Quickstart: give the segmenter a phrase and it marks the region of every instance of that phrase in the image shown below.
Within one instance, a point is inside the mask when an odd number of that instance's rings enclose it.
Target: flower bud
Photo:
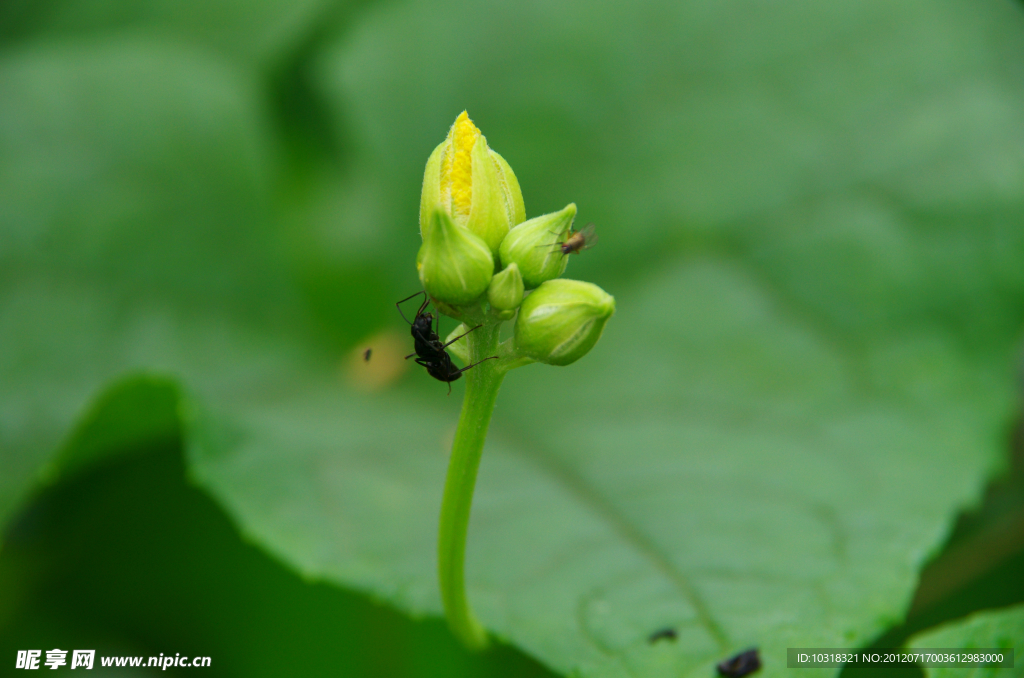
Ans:
[[[448,214],[442,211],[435,211],[432,220],[432,226],[428,231],[417,258],[420,279],[427,293],[438,301],[456,306],[469,303],[481,296],[488,288],[494,269],[493,257],[486,243],[469,231],[455,225]]]
[[[514,262],[493,277],[488,288],[488,300],[492,308],[501,311],[508,311],[517,308],[523,300],[524,292],[524,285],[522,277],[516,264]]]
[[[558,279],[544,282],[522,302],[515,325],[515,340],[517,348],[528,357],[547,364],[563,366],[570,364],[589,352],[599,339],[606,323],[615,311],[615,299],[594,284],[574,280]]]
[[[546,281],[557,278],[564,273],[568,259],[557,246],[566,239],[576,214],[576,205],[571,203],[561,211],[534,218],[521,224],[510,231],[500,245],[499,252],[502,265],[507,266],[513,263],[518,264],[526,289],[536,288]]]
[[[421,234],[425,241],[432,226],[430,215],[435,211],[445,211],[457,226],[468,229],[481,238],[494,253],[511,228],[525,219],[525,210],[521,190],[514,174],[506,161],[487,146],[486,139],[463,111],[458,117],[445,140],[432,153],[427,162],[421,196],[420,219]]]

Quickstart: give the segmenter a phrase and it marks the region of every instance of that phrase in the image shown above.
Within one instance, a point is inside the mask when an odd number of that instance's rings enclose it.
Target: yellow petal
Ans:
[[[441,193],[450,196],[452,215],[458,223],[463,223],[469,216],[472,199],[472,149],[481,133],[469,118],[467,112],[463,111],[457,118],[448,135],[450,146],[442,164],[441,173]]]

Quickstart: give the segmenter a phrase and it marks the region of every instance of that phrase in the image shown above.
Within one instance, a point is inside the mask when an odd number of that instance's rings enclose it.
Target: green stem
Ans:
[[[455,635],[470,649],[484,649],[487,645],[486,633],[473,614],[466,595],[464,576],[465,547],[473,494],[478,467],[498,391],[507,370],[500,360],[487,360],[464,373],[466,380],[465,396],[449,462],[441,510],[438,545],[438,562],[441,597],[450,627]],[[499,325],[485,325],[467,336],[472,363],[498,354]]]

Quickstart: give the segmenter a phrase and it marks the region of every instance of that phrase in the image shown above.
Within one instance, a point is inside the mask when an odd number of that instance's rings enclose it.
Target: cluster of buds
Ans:
[[[560,278],[569,259],[557,246],[569,237],[576,212],[576,205],[526,221],[522,192],[510,165],[488,146],[486,139],[464,112],[458,116],[446,139],[431,153],[426,166],[420,208],[420,227],[423,243],[416,261],[423,287],[445,313],[461,318],[468,308],[485,308],[494,320],[506,320],[516,315],[515,338],[517,352],[533,360],[555,365],[568,365],[586,354],[597,341],[615,308],[614,299],[594,284]]]

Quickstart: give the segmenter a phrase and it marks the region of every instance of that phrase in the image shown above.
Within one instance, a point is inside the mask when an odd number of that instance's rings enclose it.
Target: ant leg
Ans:
[[[449,381],[448,384],[448,389],[449,387],[448,394],[447,394],[450,398],[451,392],[451,381]]]
[[[477,329],[483,325],[478,325],[473,328],[469,330],[462,335],[445,344],[441,347],[442,349],[446,348],[460,339],[464,337],[476,329]]]
[[[487,360],[493,359],[497,359],[499,356],[493,356],[484,359],[475,363],[462,368],[455,372],[450,374],[449,376],[453,376],[459,374],[468,370],[478,365]]]
[[[413,298],[418,295],[425,294],[425,293],[424,289],[420,291],[415,293],[395,303],[397,304],[395,305],[403,303]]]
[[[412,324],[404,315],[399,305],[421,294],[426,294],[425,291],[421,291],[409,296],[404,299],[399,301],[395,304],[401,315],[406,322],[411,325]],[[423,305],[419,308],[418,314],[422,312],[426,305],[428,300],[425,300]]]
[[[414,352],[404,357],[406,358],[403,359],[407,360],[412,357],[418,354]]]

